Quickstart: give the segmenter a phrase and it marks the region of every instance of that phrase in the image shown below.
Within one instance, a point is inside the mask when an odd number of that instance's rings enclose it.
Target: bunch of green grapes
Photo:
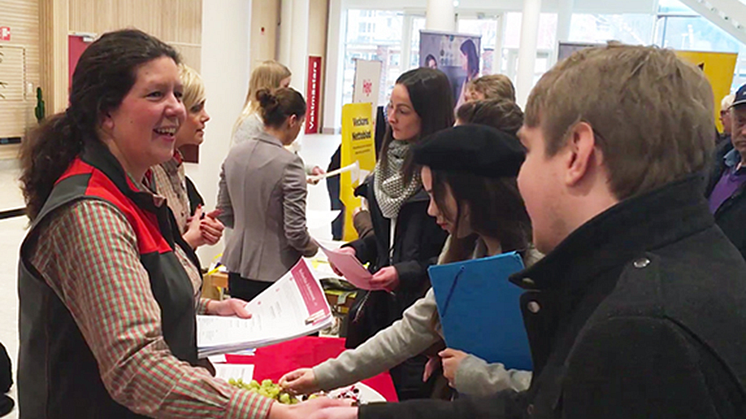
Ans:
[[[282,387],[268,379],[263,380],[260,384],[257,380],[253,380],[249,383],[244,382],[242,379],[229,379],[228,383],[233,386],[239,388],[257,393],[265,397],[276,400],[284,404],[296,404],[300,402],[297,398],[283,391]]]

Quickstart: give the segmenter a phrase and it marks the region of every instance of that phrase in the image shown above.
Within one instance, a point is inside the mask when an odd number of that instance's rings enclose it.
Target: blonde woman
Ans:
[[[236,145],[258,136],[264,132],[264,123],[261,117],[260,106],[259,102],[256,97],[257,92],[263,89],[269,89],[271,90],[288,87],[290,84],[292,75],[289,69],[285,65],[273,60],[263,61],[252,73],[249,84],[249,88],[244,107],[241,114],[234,125],[232,141],[232,145]]]
[[[194,249],[205,244],[214,245],[221,239],[224,228],[223,224],[216,219],[217,212],[203,214],[204,201],[190,180],[186,177],[182,154],[179,150],[184,145],[200,145],[204,140],[204,129],[210,117],[205,108],[206,98],[203,80],[195,70],[183,64],[179,64],[179,75],[183,88],[182,102],[186,110],[186,118],[175,135],[173,158],[150,168],[148,176],[153,190],[166,199],[167,204],[173,213],[184,240]]]
[[[273,60],[263,61],[252,73],[249,84],[249,89],[243,111],[234,125],[232,140],[232,147],[251,139],[259,137],[264,131],[264,123],[262,119],[260,105],[256,95],[262,89],[274,90],[280,88],[286,88],[290,85],[292,73],[285,65]],[[318,175],[323,174],[324,170],[317,166],[303,165],[307,175]],[[300,150],[299,144],[295,142],[285,147],[297,155]],[[306,182],[316,184],[318,180],[310,178]]]

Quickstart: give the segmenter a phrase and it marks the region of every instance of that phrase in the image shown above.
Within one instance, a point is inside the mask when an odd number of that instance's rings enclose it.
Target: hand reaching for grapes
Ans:
[[[316,380],[313,370],[309,368],[302,368],[286,374],[279,380],[279,384],[287,391],[293,394],[307,394],[316,392],[321,390]]]

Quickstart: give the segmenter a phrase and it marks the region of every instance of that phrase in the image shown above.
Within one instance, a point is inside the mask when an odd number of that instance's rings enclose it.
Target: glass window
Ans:
[[[419,67],[419,60],[420,38],[420,31],[425,29],[426,25],[426,21],[425,17],[418,16],[414,16],[412,19],[411,47],[410,56],[410,60],[409,65],[407,69],[410,69]]]
[[[347,31],[346,36],[343,81],[343,104],[352,103],[352,97],[356,59],[377,60],[382,61],[382,76],[380,93],[378,105],[384,105],[392,89],[396,79],[402,71],[400,61],[402,32],[403,28],[403,13],[396,11],[349,9],[347,13]]]
[[[688,50],[722,52],[738,52],[740,44],[737,40],[708,20],[700,16],[672,16],[660,15],[658,19],[656,30],[656,43],[663,47],[679,50]]]
[[[731,87],[733,92],[746,82],[746,47],[735,38],[705,18],[695,12],[678,0],[660,0],[655,32],[655,43],[661,46],[678,50],[687,50],[721,52],[735,52],[739,54]]]
[[[505,14],[504,37],[503,48],[500,55],[499,69],[501,73],[507,75],[515,84],[517,71],[518,52],[520,43],[522,13],[512,12]],[[539,23],[539,33],[537,41],[537,56],[535,64],[535,71],[534,82],[538,81],[542,74],[548,70],[550,66],[552,52],[555,47],[557,27],[557,14],[541,13]]]
[[[615,14],[611,15],[599,14],[576,14],[572,16],[569,38],[570,42],[605,43],[610,40],[616,40],[627,44],[646,45],[651,44],[653,28],[652,24],[653,20],[650,14]]]
[[[555,46],[557,27],[557,13],[541,13],[539,23],[539,33],[537,41],[537,49],[553,50]],[[519,49],[521,33],[522,13],[518,12],[505,13],[504,42],[502,47]]]

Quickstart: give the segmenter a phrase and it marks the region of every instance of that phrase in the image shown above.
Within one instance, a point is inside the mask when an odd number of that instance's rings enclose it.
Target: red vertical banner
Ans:
[[[0,26],[0,41],[10,41],[11,39],[11,28],[7,26]]]
[[[77,64],[81,56],[89,44],[84,38],[83,36],[73,35],[69,35],[68,38],[69,72],[69,88],[73,87],[72,86],[72,78]]]
[[[306,96],[307,108],[305,124],[305,134],[314,134],[319,132],[319,120],[321,73],[321,62],[322,58],[318,56],[309,56],[308,67],[307,89]]]

